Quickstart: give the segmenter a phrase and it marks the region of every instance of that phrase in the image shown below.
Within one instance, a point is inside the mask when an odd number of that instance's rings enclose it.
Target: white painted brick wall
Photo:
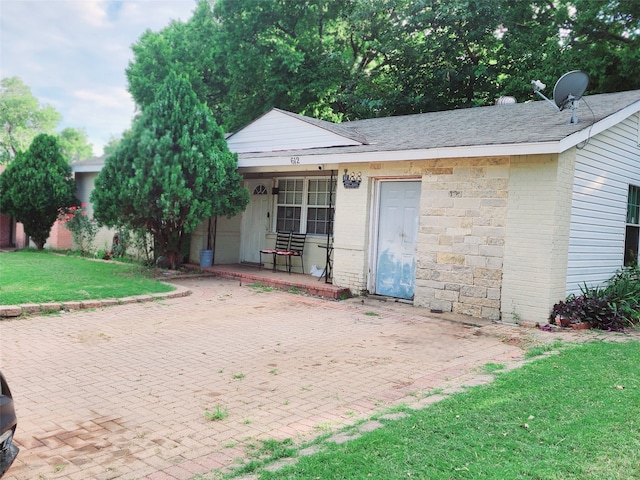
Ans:
[[[556,155],[514,157],[512,161],[509,190],[513,194],[509,196],[504,254],[504,270],[501,308],[504,320],[509,321],[517,320],[546,323],[552,304],[564,296],[571,198],[571,186],[573,179],[574,149],[559,156],[559,161]]]
[[[368,176],[369,164],[350,164],[344,167],[339,167],[338,171],[342,173],[344,168],[348,168],[348,172],[360,172],[363,180],[358,188],[345,188],[339,174],[336,201],[336,216],[334,226],[334,261],[333,284],[349,288],[353,294],[357,295],[367,290],[367,279],[370,218],[370,199],[372,184]]]

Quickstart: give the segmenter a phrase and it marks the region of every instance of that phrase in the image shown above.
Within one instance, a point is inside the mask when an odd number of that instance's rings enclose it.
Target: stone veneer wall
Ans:
[[[440,160],[427,162],[423,170],[419,237],[417,251],[417,266],[414,304],[434,309],[496,320],[500,318],[501,290],[510,161],[508,157],[472,159]]]

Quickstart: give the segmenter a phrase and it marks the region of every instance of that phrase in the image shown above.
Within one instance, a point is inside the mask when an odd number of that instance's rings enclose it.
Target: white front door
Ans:
[[[380,183],[379,198],[379,210],[375,271],[375,293],[392,297],[406,299],[412,299],[414,294],[416,262],[416,252],[419,217],[419,208],[421,185],[420,181],[384,181]]]
[[[259,181],[248,181],[247,186],[251,194],[250,202],[243,214],[241,238],[240,259],[241,262],[260,263],[260,250],[265,248],[266,241],[266,237],[269,227],[269,202],[270,196],[265,182]]]

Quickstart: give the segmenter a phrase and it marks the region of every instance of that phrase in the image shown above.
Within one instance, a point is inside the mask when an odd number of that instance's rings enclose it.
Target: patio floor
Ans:
[[[339,299],[351,296],[349,289],[337,286],[326,282],[324,277],[319,278],[304,274],[279,270],[275,272],[271,269],[259,269],[257,265],[249,264],[230,264],[214,265],[210,267],[203,267],[193,264],[187,265],[187,267],[194,270],[200,270],[218,277],[238,280],[241,284],[258,283],[262,285],[288,291],[294,289],[315,296],[331,299]]]

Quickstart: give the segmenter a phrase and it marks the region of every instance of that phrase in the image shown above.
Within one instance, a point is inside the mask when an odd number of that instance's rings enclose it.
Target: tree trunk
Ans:
[[[176,270],[180,267],[182,263],[181,260],[181,256],[182,256],[180,251],[169,251],[165,254],[169,262],[171,271],[172,270]]]
[[[159,229],[154,233],[154,237],[159,250],[160,255],[166,257],[170,269],[175,270],[179,268],[182,264],[182,250],[183,236],[181,231],[171,231],[166,229],[166,226],[164,230]]]

